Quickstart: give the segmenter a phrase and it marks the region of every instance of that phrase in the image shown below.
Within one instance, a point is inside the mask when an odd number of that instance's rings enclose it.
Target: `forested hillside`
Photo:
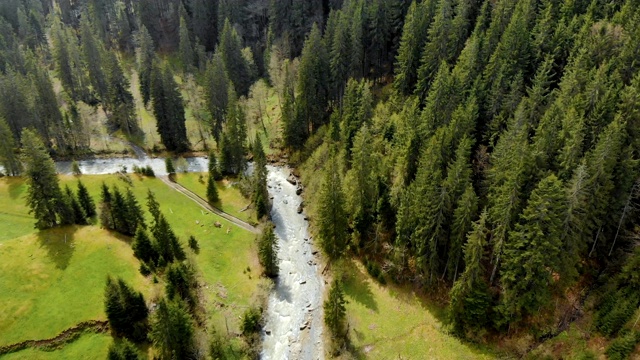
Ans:
[[[377,281],[405,285],[447,305],[447,329],[464,339],[493,345],[505,338],[526,339],[520,356],[577,324],[586,335],[603,337],[609,358],[628,358],[639,342],[640,272],[640,70],[640,2],[633,0],[607,2],[600,0],[310,0],[1,0],[0,5],[0,161],[7,176],[21,175],[21,147],[41,138],[48,153],[57,158],[77,158],[110,152],[106,139],[117,138],[140,145],[150,152],[182,153],[212,150],[223,175],[242,174],[246,159],[254,158],[264,168],[266,150],[270,160],[287,160],[302,173],[309,218],[336,280],[329,293],[337,317],[328,321],[336,354],[350,347],[340,281],[346,274],[345,259],[358,258]],[[265,214],[266,189],[260,188],[253,195]]]

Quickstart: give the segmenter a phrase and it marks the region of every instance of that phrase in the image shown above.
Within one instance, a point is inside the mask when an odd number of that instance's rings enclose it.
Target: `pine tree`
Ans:
[[[158,254],[152,244],[147,232],[144,228],[140,226],[137,230],[132,244],[132,248],[135,256],[143,262],[150,265],[154,265],[158,259]]]
[[[538,312],[540,306],[545,306],[551,298],[551,291],[554,281],[552,275],[560,270],[560,254],[562,247],[562,215],[566,210],[564,193],[562,184],[555,175],[549,175],[539,183],[532,193],[528,203],[522,214],[522,221],[511,235],[506,247],[501,274],[501,281],[503,288],[502,310],[505,316],[512,316],[519,317]]]
[[[347,232],[348,228],[347,219],[347,215],[345,211],[345,201],[341,183],[341,176],[337,164],[337,160],[334,158],[330,160],[324,176],[324,180],[321,187],[318,200],[318,232],[321,245],[324,251],[331,260],[336,260],[342,256],[347,246]]]
[[[114,222],[113,215],[111,210],[112,196],[111,192],[106,184],[103,182],[101,186],[101,191],[100,214],[100,221],[103,228],[110,229],[114,229]]]
[[[240,173],[244,170],[246,165],[245,154],[245,144],[247,131],[245,115],[242,106],[238,100],[234,89],[230,85],[228,94],[229,102],[227,112],[227,121],[221,141],[220,146],[221,151],[220,164],[220,168],[223,173],[228,174],[236,175]]]
[[[223,28],[220,39],[219,47],[226,71],[229,77],[234,84],[236,93],[240,96],[247,96],[252,81],[247,64],[242,54],[242,46],[241,39],[236,30],[231,25],[229,19],[225,19]]]
[[[78,201],[88,219],[94,218],[97,214],[95,204],[87,189],[81,181],[78,181],[78,188],[77,193],[78,197]]]
[[[252,201],[255,207],[257,216],[259,219],[269,215],[270,210],[269,197],[267,187],[267,179],[266,158],[259,135],[257,136],[253,144],[252,150],[254,157],[254,169],[253,182],[254,188],[252,194]]]
[[[454,284],[450,292],[451,296],[448,317],[455,330],[460,333],[466,328],[480,328],[487,323],[487,311],[490,305],[490,299],[487,294],[488,286],[484,283],[483,276],[485,270],[482,264],[487,243],[487,236],[489,232],[488,225],[488,214],[485,208],[482,213],[479,220],[474,223],[472,231],[468,234],[466,243],[464,246],[464,257],[465,269],[461,276]]]
[[[183,263],[173,263],[167,268],[166,275],[167,282],[166,289],[167,297],[171,300],[179,299],[183,301],[192,309],[195,307],[197,299],[194,291],[197,286],[194,270],[190,266]]]
[[[110,360],[142,360],[143,358],[139,353],[135,346],[127,340],[125,339],[118,341],[114,342],[109,348],[107,359]]]
[[[228,107],[228,92],[230,80],[226,71],[222,55],[219,50],[214,53],[213,59],[207,65],[205,76],[206,80],[205,95],[207,108],[212,117],[212,124],[211,122],[212,133],[217,142],[219,142],[225,120]]]
[[[36,220],[35,228],[42,229],[46,229],[55,226],[58,222],[57,215],[64,206],[64,201],[62,193],[59,186],[59,182],[56,172],[54,163],[47,151],[43,143],[35,132],[26,128],[22,133],[22,160],[25,165],[24,175],[29,186],[27,192],[27,204]]]
[[[126,207],[125,205],[126,221],[125,234],[130,236],[134,236],[136,234],[136,230],[140,227],[145,228],[146,226],[144,222],[144,215],[142,209],[130,188],[127,188],[125,197]]]
[[[278,250],[279,250],[273,224],[269,222],[264,229],[258,240],[258,252],[260,263],[264,270],[265,275],[272,278],[277,277],[279,273],[279,261],[277,257]]]
[[[65,188],[65,193],[67,200],[71,207],[73,213],[73,217],[74,221],[73,223],[81,225],[87,225],[87,216],[84,211],[75,195],[72,191],[67,185]]]
[[[171,72],[167,67],[160,69],[156,67],[153,71],[151,85],[151,96],[153,100],[153,110],[157,123],[157,129],[162,142],[169,151],[182,152],[189,150],[189,143],[186,132],[184,103],[180,92]]]
[[[329,58],[331,73],[332,98],[340,102],[344,94],[345,85],[349,77],[351,70],[351,57],[352,51],[351,44],[351,24],[346,11],[342,11],[337,13],[336,27],[332,35],[331,42],[331,47],[329,50]]]
[[[120,278],[116,279],[108,277],[106,282],[105,295],[105,312],[111,328],[114,333],[136,342],[143,342],[146,338],[146,320],[148,316],[148,310],[143,296],[140,292],[136,292]]]
[[[15,153],[15,143],[14,136],[3,118],[0,118],[0,163],[4,168],[6,175],[13,176],[18,176],[21,174],[22,166],[17,155]]]
[[[168,301],[162,298],[158,303],[157,309],[153,317],[151,324],[150,338],[158,350],[162,359],[167,359],[178,358],[182,359],[191,358],[195,352],[194,324],[184,304],[180,301]]]
[[[222,175],[221,175],[217,160],[216,153],[212,150],[211,150],[208,155],[208,173],[211,178],[212,176],[214,180],[218,181],[222,179]]]
[[[332,283],[327,300],[325,300],[323,308],[324,308],[324,321],[328,328],[332,336],[335,346],[339,348],[342,343],[346,340],[346,306],[347,302],[344,298],[344,294],[340,280],[335,279]]]
[[[180,17],[179,36],[179,51],[182,68],[184,72],[190,72],[194,65],[194,51],[190,37],[189,30],[186,21],[184,17]]]
[[[418,3],[414,0],[408,10],[404,24],[395,66],[395,74],[394,87],[400,94],[409,94],[413,92],[417,79],[417,75],[420,64],[421,55],[428,37],[427,33],[435,11],[435,1],[431,0],[426,0]]]
[[[103,101],[107,105],[109,104],[107,98],[108,84],[104,70],[105,67],[102,61],[103,58],[100,40],[96,39],[90,25],[89,20],[84,16],[81,22],[81,30],[82,50],[83,60],[88,71],[89,77],[91,84],[99,99]]]
[[[141,93],[144,105],[147,105],[151,98],[151,79],[154,55],[154,45],[153,40],[146,27],[143,24],[140,30],[139,30],[137,42],[138,47],[137,52],[137,67],[139,78],[140,93]]]
[[[210,204],[214,204],[218,202],[220,200],[216,185],[214,178],[210,175],[209,175],[207,179],[207,187],[206,192],[207,200]]]
[[[292,139],[296,139],[300,142],[288,144],[296,149],[301,147],[311,131],[320,125],[324,122],[323,115],[327,107],[329,83],[329,63],[327,51],[321,36],[319,28],[314,24],[310,34],[305,42],[299,65],[297,83],[297,95],[295,99],[295,126],[288,126],[287,129],[296,131],[296,134],[286,134],[285,138]]]

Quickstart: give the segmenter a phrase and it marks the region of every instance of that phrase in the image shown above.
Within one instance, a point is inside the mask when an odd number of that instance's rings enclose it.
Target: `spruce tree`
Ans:
[[[110,360],[142,360],[143,358],[135,346],[127,340],[124,339],[119,341],[115,341],[109,348],[107,359]]]
[[[57,214],[65,207],[63,196],[59,186],[59,182],[56,172],[54,163],[38,135],[33,130],[25,129],[22,133],[22,160],[25,165],[24,175],[29,186],[27,192],[26,200],[29,207],[36,220],[35,228],[42,229],[46,229],[55,226],[58,222]]]
[[[146,230],[141,226],[139,226],[135,234],[134,239],[132,244],[132,248],[135,256],[143,262],[150,265],[154,265],[158,259],[158,255],[155,249],[152,244],[148,234]]]
[[[110,124],[122,130],[126,135],[130,137],[139,133],[139,127],[135,112],[135,106],[133,97],[129,89],[130,85],[128,79],[126,78],[115,54],[110,52],[106,57],[107,76],[109,83],[107,98],[105,100],[109,106],[110,113],[109,120]]]
[[[15,152],[15,148],[16,146],[14,136],[3,118],[0,118],[0,163],[4,168],[4,170],[8,176],[19,176],[21,172],[22,166]]]
[[[259,135],[257,136],[253,144],[254,167],[253,182],[254,188],[252,194],[252,201],[255,207],[257,216],[259,219],[269,215],[270,210],[269,197],[267,187],[267,179],[266,158]]]
[[[560,260],[562,245],[562,215],[566,210],[563,185],[555,175],[549,175],[540,182],[532,193],[527,206],[522,213],[522,222],[517,225],[505,249],[504,262],[501,273],[501,281],[503,288],[502,310],[505,316],[512,316],[519,317],[535,313],[550,300],[553,280],[553,274],[560,270]]]
[[[208,155],[208,174],[213,177],[213,179],[217,181],[222,180],[222,176],[219,168],[217,159],[216,154],[213,150],[211,150]]]
[[[258,252],[260,263],[264,270],[265,275],[272,278],[278,276],[279,270],[278,257],[277,259],[278,247],[277,240],[274,231],[274,226],[270,221],[264,229],[258,240]]]
[[[328,328],[332,336],[334,342],[334,346],[340,348],[346,339],[346,308],[345,306],[347,302],[344,298],[344,294],[340,280],[336,279],[332,282],[327,300],[325,300],[323,308],[324,308],[324,321]]]
[[[179,35],[179,51],[182,68],[184,72],[190,72],[194,65],[194,51],[190,37],[189,30],[185,18],[181,16],[180,18]]]
[[[81,30],[82,50],[83,60],[88,71],[89,77],[91,84],[99,99],[106,103],[107,106],[109,104],[107,98],[108,84],[104,70],[103,58],[100,40],[96,39],[89,23],[89,19],[85,16],[81,22]]]
[[[213,59],[207,64],[205,76],[206,85],[205,90],[205,102],[208,110],[213,119],[211,125],[213,137],[219,142],[225,120],[228,107],[228,92],[230,81],[227,73],[222,55],[218,49],[214,54]]]
[[[327,51],[324,42],[322,41],[320,29],[314,24],[310,34],[305,42],[299,65],[297,83],[297,95],[295,99],[296,110],[295,121],[295,126],[289,126],[288,130],[296,131],[296,134],[286,134],[285,138],[298,140],[298,142],[287,144],[295,148],[300,148],[312,130],[320,126],[324,121],[323,115],[327,108],[329,84],[329,63]]]
[[[228,90],[229,103],[227,113],[227,121],[220,145],[221,152],[220,163],[220,168],[223,173],[235,175],[239,174],[244,170],[246,165],[245,154],[245,144],[247,132],[245,114],[241,105],[238,100],[234,89],[231,85]]]
[[[148,310],[143,296],[140,292],[136,292],[120,278],[116,279],[108,277],[106,282],[105,295],[105,312],[111,328],[114,333],[136,342],[141,342],[145,340],[147,331],[146,326],[146,320],[148,316]]]
[[[247,96],[252,80],[250,77],[248,66],[242,54],[242,46],[241,39],[237,32],[228,19],[226,19],[221,33],[219,47],[221,55],[225,68],[230,80],[233,82],[235,91],[239,96]]]
[[[87,225],[87,217],[84,211],[75,195],[72,191],[67,185],[65,188],[65,193],[67,200],[69,203],[73,212],[74,223],[81,225]]]
[[[345,211],[345,201],[341,183],[341,177],[335,157],[330,160],[324,175],[324,179],[320,191],[318,201],[318,232],[322,248],[330,260],[336,260],[342,256],[347,246],[347,234],[348,228],[347,219],[347,215]]]
[[[189,150],[189,142],[187,137],[185,121],[185,112],[183,100],[177,85],[170,70],[166,67],[162,69],[155,67],[152,74],[151,85],[151,95],[153,102],[153,110],[157,123],[157,130],[165,147],[170,151],[177,152],[183,152]]]
[[[184,304],[180,301],[169,301],[161,299],[154,314],[151,324],[150,338],[158,350],[161,358],[165,359],[178,358],[182,359],[191,358],[195,353],[194,323],[189,314]]]
[[[101,191],[100,214],[100,221],[103,228],[110,229],[114,229],[115,224],[112,212],[112,195],[107,185],[103,182],[101,186]]]
[[[207,187],[206,192],[207,200],[209,204],[213,204],[217,203],[220,199],[219,200],[219,195],[216,186],[216,184],[214,179],[210,174],[207,179]]]
[[[153,40],[146,27],[142,25],[139,31],[137,41],[138,48],[137,51],[137,67],[139,79],[139,85],[144,105],[146,106],[151,99],[151,79],[154,55],[154,45]]]
[[[466,243],[464,246],[464,259],[465,267],[464,271],[458,280],[454,284],[450,292],[451,300],[449,306],[448,317],[454,328],[458,333],[462,333],[465,328],[475,329],[480,328],[486,324],[488,320],[486,315],[490,305],[490,299],[487,294],[488,286],[484,283],[483,276],[485,272],[482,263],[487,243],[487,236],[489,232],[488,225],[488,214],[485,208],[482,213],[479,220],[474,223],[472,231],[468,234]]]
[[[97,214],[95,204],[93,199],[90,195],[87,189],[81,181],[78,181],[78,188],[77,193],[78,197],[78,201],[87,218],[94,218]]]

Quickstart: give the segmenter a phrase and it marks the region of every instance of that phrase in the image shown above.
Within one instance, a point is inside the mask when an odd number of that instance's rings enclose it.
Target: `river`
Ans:
[[[271,214],[279,247],[280,272],[268,301],[263,339],[262,359],[293,359],[312,360],[324,358],[323,335],[323,316],[322,301],[324,289],[324,283],[318,267],[314,249],[309,239],[308,224],[303,214],[298,214],[297,209],[303,199],[296,194],[297,187],[286,181],[291,173],[287,168],[268,166],[268,188],[273,204]]]

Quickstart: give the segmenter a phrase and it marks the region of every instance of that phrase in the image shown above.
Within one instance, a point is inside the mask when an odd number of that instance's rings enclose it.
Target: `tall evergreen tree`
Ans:
[[[191,358],[194,354],[195,349],[194,336],[194,324],[184,304],[180,301],[169,301],[161,299],[152,320],[151,325],[150,337],[153,343],[157,348],[162,359],[183,358]]]
[[[163,70],[157,67],[153,70],[151,86],[151,94],[153,101],[153,110],[157,123],[157,130],[160,135],[162,142],[169,151],[182,152],[189,150],[189,142],[187,137],[185,121],[185,112],[183,100],[177,85],[170,70],[166,66]]]
[[[133,341],[140,342],[146,340],[147,330],[146,321],[149,313],[143,296],[140,292],[135,291],[121,278],[115,279],[108,277],[106,282],[105,295],[105,311],[111,328],[117,335],[122,336]]]
[[[254,158],[254,171],[253,182],[254,188],[252,194],[252,201],[255,207],[257,216],[260,219],[265,216],[269,216],[270,209],[269,198],[267,187],[267,179],[266,158],[259,135],[256,138],[253,144],[252,151]]]
[[[300,60],[297,82],[297,95],[295,99],[296,111],[295,119],[296,125],[288,127],[288,130],[293,130],[297,132],[296,134],[289,134],[285,135],[286,138],[298,140],[300,142],[287,144],[295,148],[300,148],[312,130],[321,125],[324,121],[323,116],[327,107],[329,83],[329,63],[327,51],[319,29],[315,23],[305,43]]]
[[[229,86],[228,93],[229,102],[227,112],[227,121],[221,141],[220,146],[221,151],[220,164],[220,168],[223,173],[236,175],[242,172],[245,168],[246,163],[245,156],[245,144],[247,131],[246,128],[246,122],[244,110],[238,100],[233,86]]]
[[[146,106],[151,99],[151,77],[153,68],[154,50],[154,45],[153,40],[146,27],[143,25],[139,31],[137,41],[137,68],[139,79],[139,85],[144,105]]]
[[[321,245],[324,251],[331,260],[335,260],[339,258],[343,255],[347,245],[348,233],[347,215],[345,211],[345,201],[341,183],[341,177],[334,154],[325,171],[324,178],[320,191],[318,201],[318,232]]]
[[[395,74],[394,87],[399,93],[406,94],[412,93],[416,83],[421,56],[426,42],[428,38],[427,33],[434,14],[436,1],[432,0],[427,0],[420,2],[413,1],[410,6],[405,20],[395,66]]]
[[[95,204],[87,189],[84,184],[80,181],[78,181],[78,188],[77,192],[78,196],[78,201],[87,218],[94,218],[97,214]]]
[[[57,215],[65,206],[62,193],[59,186],[59,182],[56,172],[54,163],[38,135],[33,130],[25,129],[22,133],[22,160],[25,165],[24,175],[29,186],[27,192],[27,204],[36,220],[35,228],[42,229],[50,228],[58,224],[58,219]]]
[[[101,45],[100,40],[96,39],[90,25],[88,17],[84,16],[81,22],[81,30],[82,50],[83,60],[87,69],[90,81],[93,88],[99,99],[100,99],[107,104],[109,104],[107,99],[108,83],[104,70],[103,58]]]
[[[3,118],[0,118],[0,163],[4,168],[6,175],[13,176],[19,176],[21,172],[22,166],[16,153],[14,136]]]
[[[179,38],[179,53],[183,71],[190,72],[194,65],[195,55],[186,21],[184,17],[180,17]]]
[[[324,310],[324,321],[331,333],[335,345],[338,347],[345,341],[347,335],[345,330],[346,326],[346,306],[347,301],[344,298],[344,293],[341,282],[337,279],[332,282],[331,287],[329,291],[329,295],[323,306]]]
[[[248,95],[249,90],[252,80],[250,76],[248,65],[245,60],[242,54],[242,44],[241,39],[236,30],[232,26],[228,19],[226,19],[221,34],[219,46],[222,59],[227,73],[234,85],[234,89],[239,96],[244,96]]]
[[[511,235],[505,250],[504,262],[501,273],[501,282],[504,286],[502,304],[502,308],[505,316],[514,316],[519,317],[537,313],[540,307],[546,305],[550,299],[551,291],[554,280],[552,275],[560,270],[560,254],[562,247],[562,215],[566,210],[564,193],[562,184],[555,175],[550,175],[541,181],[532,193],[527,206],[522,214],[522,222],[517,225],[515,230]]]
[[[205,77],[206,81],[205,94],[206,98],[205,102],[212,119],[211,125],[212,133],[217,142],[219,142],[225,120],[228,107],[228,92],[230,80],[226,71],[222,55],[219,50],[214,53],[213,59],[207,64]]]
[[[279,250],[273,224],[269,222],[258,239],[258,254],[260,263],[264,269],[264,274],[270,278],[277,277],[279,272],[279,261],[277,255]]]

